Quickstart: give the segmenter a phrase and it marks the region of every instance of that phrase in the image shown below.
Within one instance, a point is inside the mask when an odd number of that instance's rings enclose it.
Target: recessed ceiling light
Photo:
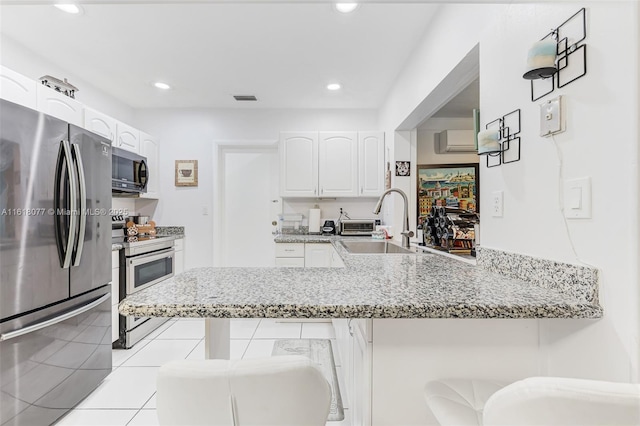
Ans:
[[[54,4],[55,7],[64,12],[72,14],[78,14],[82,11],[78,5],[70,3],[60,3],[58,4]]]
[[[339,12],[344,13],[348,13],[352,12],[356,9],[358,8],[358,3],[351,2],[349,3],[335,3],[335,7]]]
[[[157,82],[153,84],[155,87],[160,89],[167,90],[171,88],[168,84],[161,82]]]
[[[336,91],[341,89],[341,85],[338,83],[331,83],[326,86],[328,90],[332,91]]]

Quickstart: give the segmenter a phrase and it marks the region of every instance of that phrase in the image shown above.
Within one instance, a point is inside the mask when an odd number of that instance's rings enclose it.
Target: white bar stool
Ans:
[[[308,357],[294,355],[242,360],[185,360],[169,362],[159,369],[157,383],[157,414],[160,425],[191,426],[203,425],[216,426],[234,426],[241,425],[264,426],[324,426],[330,409],[331,389],[322,373]]]
[[[506,385],[506,383],[482,380],[460,379],[444,379],[427,383],[425,390],[425,398],[428,406],[441,426],[478,426],[483,425],[482,420],[484,406],[491,395]]]

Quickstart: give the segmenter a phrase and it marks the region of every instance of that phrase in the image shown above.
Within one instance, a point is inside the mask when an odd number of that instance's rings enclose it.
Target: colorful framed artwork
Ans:
[[[467,164],[425,165],[417,165],[417,172],[418,224],[422,222],[429,214],[432,206],[452,207],[478,213],[479,209],[479,168],[477,162]]]
[[[198,160],[175,160],[175,186],[198,186]]]

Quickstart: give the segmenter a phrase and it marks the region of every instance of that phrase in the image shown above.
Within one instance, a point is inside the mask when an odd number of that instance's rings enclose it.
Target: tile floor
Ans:
[[[155,383],[158,367],[168,361],[178,359],[204,359],[204,319],[172,319],[156,330],[130,350],[113,350],[113,371],[92,394],[56,424],[60,426],[147,426],[158,425],[155,401]],[[324,338],[335,339],[332,325],[328,323],[311,323],[277,322],[271,319],[233,319],[231,323],[231,343],[230,350],[232,359],[244,359],[271,355],[274,342],[278,339],[305,338]],[[331,340],[341,389],[345,389],[341,375],[340,358],[335,351],[335,340]],[[340,422],[327,422],[328,426],[349,426],[349,413],[347,401],[343,401],[345,408],[345,420]]]

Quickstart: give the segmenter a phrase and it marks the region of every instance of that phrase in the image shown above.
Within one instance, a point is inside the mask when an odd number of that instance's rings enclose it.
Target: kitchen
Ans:
[[[305,109],[209,108],[182,109],[163,104],[168,95],[150,91],[145,97],[162,108],[134,107],[98,92],[105,82],[104,72],[95,71],[95,84],[77,84],[84,103],[160,138],[160,200],[117,200],[112,207],[129,206],[133,212],[150,215],[162,225],[185,225],[185,269],[214,264],[216,238],[221,230],[216,223],[217,192],[214,159],[217,154],[214,142],[278,140],[279,131],[383,130],[391,161],[410,159],[415,168],[421,132],[412,130],[441,103],[432,93],[479,42],[480,106],[483,124],[516,108],[522,108],[523,131],[522,161],[487,170],[481,163],[481,200],[488,200],[494,191],[504,191],[504,217],[492,217],[488,203],[481,204],[481,246],[574,264],[584,262],[600,269],[600,299],[606,315],[600,320],[542,320],[538,323],[544,362],[541,370],[544,374],[637,382],[638,348],[637,264],[637,205],[624,186],[606,185],[606,176],[621,176],[636,193],[638,181],[634,159],[637,159],[637,51],[624,52],[614,37],[630,38],[637,44],[637,6],[629,3],[589,3],[588,43],[597,53],[587,75],[556,93],[564,95],[568,112],[567,131],[555,137],[562,154],[564,179],[591,176],[593,187],[592,219],[568,221],[568,234],[557,201],[560,190],[557,152],[552,140],[538,137],[538,103],[530,100],[528,83],[521,78],[528,46],[580,8],[580,3],[556,6],[548,4],[442,6],[433,20],[424,19],[395,77],[374,109]],[[2,64],[35,79],[45,74],[69,77],[69,81],[91,80],[89,71],[75,78],[60,63],[44,67],[39,64],[49,62],[22,48],[34,34],[13,42],[4,38],[7,24],[3,20],[3,43]],[[199,186],[193,189],[174,186],[174,160],[200,159]],[[383,218],[397,227],[402,223],[402,204],[387,199]],[[415,201],[415,175],[407,177],[393,177],[393,186],[403,189]],[[627,223],[625,232],[612,232],[609,216],[615,199],[617,214]],[[342,205],[354,218],[373,210],[374,199],[370,206]],[[337,206],[321,203],[321,209],[337,218]],[[459,33],[455,41],[446,35],[457,27]],[[111,86],[110,93],[122,93],[122,89]],[[311,208],[316,200],[312,200],[300,210]],[[606,164],[601,171],[592,166]],[[187,213],[182,206],[193,206]],[[612,248],[623,248],[614,255]]]

